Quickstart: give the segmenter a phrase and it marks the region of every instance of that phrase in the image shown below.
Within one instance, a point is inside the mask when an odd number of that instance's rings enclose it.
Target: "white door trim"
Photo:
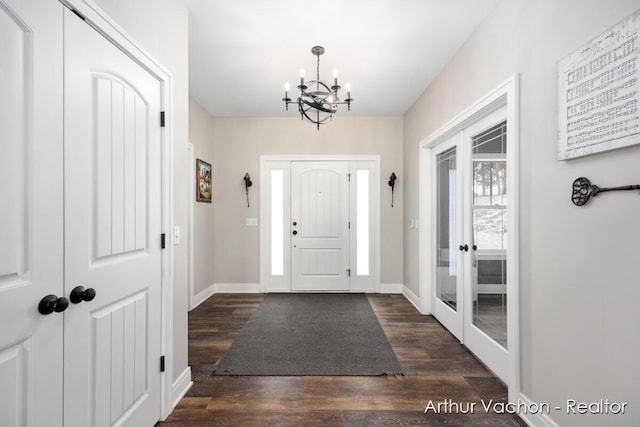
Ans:
[[[189,163],[188,174],[189,189],[188,192],[189,196],[188,203],[188,216],[189,220],[188,229],[189,244],[188,251],[188,265],[189,277],[188,281],[189,287],[189,293],[188,297],[189,311],[193,310],[199,303],[195,294],[194,273],[194,227],[195,182],[195,175],[191,172],[195,170],[196,159],[194,145],[191,141],[187,145],[187,158]]]
[[[271,243],[270,226],[271,222],[270,203],[270,172],[274,169],[284,170],[285,190],[285,197],[288,201],[290,190],[290,163],[297,161],[348,161],[351,165],[351,172],[368,162],[371,166],[370,182],[371,182],[370,219],[373,231],[371,238],[371,279],[374,286],[364,287],[362,279],[352,275],[350,288],[352,292],[380,292],[380,155],[261,155],[260,160],[260,222],[262,226],[260,230],[260,292],[291,292],[291,279],[290,272],[285,267],[284,276],[271,276],[270,254],[271,250]],[[290,244],[287,232],[284,244],[284,257],[290,259]],[[285,209],[285,223],[290,224],[289,211]],[[352,176],[351,185],[353,189],[354,180]],[[355,247],[353,240],[350,247]],[[352,213],[352,228],[354,223]],[[352,269],[354,264],[352,260]]]
[[[161,329],[162,353],[165,357],[165,372],[161,374],[161,407],[158,415],[160,420],[166,419],[173,409],[172,393],[173,373],[172,365],[173,335],[173,247],[171,238],[173,227],[173,169],[172,113],[171,109],[172,93],[171,74],[91,0],[59,0],[65,5],[85,19],[88,24],[119,48],[158,79],[162,88],[161,107],[167,117],[165,127],[161,129],[162,141],[162,228],[168,237],[166,247],[162,252],[162,290],[161,294],[162,304],[162,322]]]
[[[435,234],[433,213],[431,208],[434,204],[430,171],[431,152],[434,147],[487,114],[502,106],[507,105],[507,140],[511,142],[508,148],[507,173],[509,188],[519,189],[519,75],[515,74],[510,77],[433,133],[419,144],[420,169],[419,216],[421,223],[425,225],[420,229],[419,246],[420,309],[423,314],[430,314],[433,309],[433,257],[431,239]],[[508,358],[508,392],[510,402],[516,402],[520,395],[520,372],[519,355],[520,351],[519,330],[519,217],[518,213],[519,199],[518,190],[509,194],[507,213],[509,219],[508,230],[508,262],[507,271],[508,293],[510,302],[507,319],[509,351]]]

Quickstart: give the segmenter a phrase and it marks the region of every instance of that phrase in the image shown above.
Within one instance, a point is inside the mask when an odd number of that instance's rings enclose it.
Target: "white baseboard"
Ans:
[[[402,293],[408,301],[412,303],[416,309],[420,312],[422,312],[420,307],[421,303],[420,302],[420,298],[407,287],[403,285]]]
[[[260,283],[216,283],[214,285],[215,293],[261,293],[260,287]]]
[[[191,367],[187,366],[187,367],[174,383],[173,382],[172,389],[172,410],[175,408],[191,387],[194,384],[191,380]]]
[[[380,293],[383,294],[402,294],[403,292],[403,284],[401,283],[381,283],[380,286]]]
[[[534,427],[559,427],[547,414],[543,413],[519,413],[520,418],[524,420],[529,426]],[[520,393],[519,396],[519,400],[525,404],[526,406],[530,406],[532,402],[528,397]]]
[[[190,310],[192,310],[199,306],[203,302],[210,297],[215,293],[215,285],[212,284],[205,289],[201,291],[197,294],[192,296],[190,299]]]
[[[290,293],[291,291],[288,287],[286,288],[280,288],[272,287],[264,290],[264,293]]]

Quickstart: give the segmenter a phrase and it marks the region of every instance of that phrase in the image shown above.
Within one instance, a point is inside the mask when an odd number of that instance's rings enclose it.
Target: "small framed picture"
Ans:
[[[200,159],[196,159],[196,202],[202,202],[211,203],[212,199],[212,166],[211,164]]]

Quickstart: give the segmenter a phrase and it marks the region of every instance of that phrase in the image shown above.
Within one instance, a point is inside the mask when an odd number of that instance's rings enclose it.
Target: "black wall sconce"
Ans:
[[[392,197],[391,198],[391,207],[394,207],[394,194],[395,182],[397,179],[395,172],[392,172],[389,178],[388,184],[391,188]]]
[[[250,207],[249,198],[249,187],[251,187],[253,183],[252,182],[249,173],[245,173],[245,174],[243,179],[245,183],[245,190],[247,201],[247,207]]]

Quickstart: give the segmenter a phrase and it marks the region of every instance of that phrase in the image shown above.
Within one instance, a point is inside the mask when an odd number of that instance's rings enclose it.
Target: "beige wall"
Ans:
[[[174,286],[173,361],[174,380],[186,370],[187,363],[188,259],[188,196],[187,178],[188,162],[187,155],[188,125],[188,10],[180,0],[139,0],[133,1],[111,0],[95,0],[96,4],[100,7],[128,34],[165,67],[171,75],[172,88],[171,99],[172,109],[168,119],[171,123],[173,150],[173,193],[174,197],[173,210],[174,225],[182,227],[182,244],[174,247],[173,282]]]
[[[419,290],[417,256],[418,234],[406,227],[406,219],[418,216],[418,148],[420,141],[515,72],[521,75],[520,189],[520,240],[521,392],[532,400],[565,407],[567,398],[590,403],[605,399],[629,402],[627,416],[591,416],[567,415],[565,411],[551,411],[550,417],[561,426],[639,425],[640,419],[640,384],[637,373],[637,361],[640,357],[640,342],[638,338],[640,283],[638,271],[640,227],[640,196],[629,193],[607,193],[579,209],[570,202],[570,185],[576,177],[584,176],[603,186],[639,183],[640,146],[567,161],[557,161],[556,62],[640,7],[637,0],[509,0],[503,2],[465,44],[405,116],[404,125],[405,226],[404,239],[404,282],[415,292]]]
[[[213,184],[214,234],[212,256],[215,284],[259,284],[259,227],[246,226],[246,218],[260,218],[260,196],[260,155],[284,154],[289,155],[369,154],[381,156],[381,283],[402,283],[402,190],[404,178],[399,172],[402,168],[402,117],[347,118],[347,112],[339,112],[333,122],[323,127],[318,131],[314,125],[302,121],[292,112],[292,118],[214,118]],[[395,209],[390,207],[390,188],[386,181],[393,170],[398,174]],[[249,171],[254,183],[250,190],[251,207],[247,208],[243,180],[244,173]]]
[[[198,295],[214,284],[213,252],[211,246],[214,239],[214,207],[213,203],[196,202],[189,199],[189,203],[193,204],[194,224],[193,260],[194,264],[194,295]],[[194,157],[210,163],[213,163],[214,139],[214,124],[213,117],[190,97],[189,108],[189,138],[194,147]]]

